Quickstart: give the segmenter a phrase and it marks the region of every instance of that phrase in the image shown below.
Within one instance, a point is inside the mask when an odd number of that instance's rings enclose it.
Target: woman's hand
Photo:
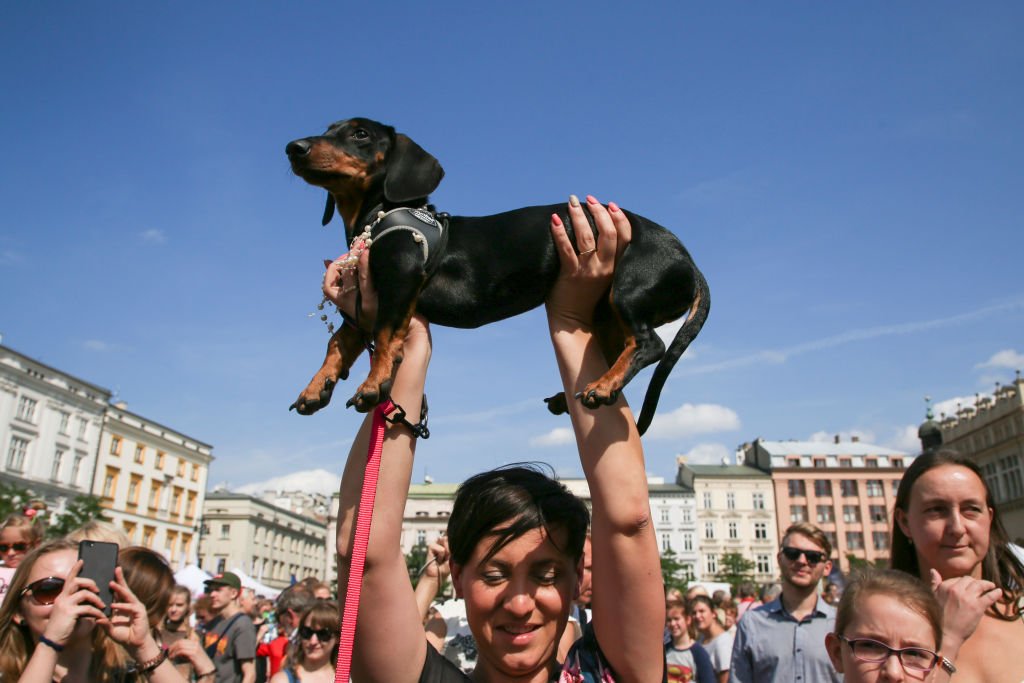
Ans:
[[[931,569],[930,573],[932,589],[943,609],[943,652],[952,659],[959,648],[974,632],[987,610],[1001,598],[1002,592],[993,582],[965,576],[943,580],[938,571]]]
[[[442,537],[427,546],[427,560],[423,572],[424,576],[436,580],[440,586],[451,572],[448,563],[449,555],[449,551],[447,538]]]
[[[152,647],[143,647],[151,644],[155,647],[151,632],[145,607],[126,584],[121,566],[115,569],[115,580],[110,582],[110,586],[119,601],[111,603],[112,613],[110,618],[104,618],[98,621],[110,638],[124,647],[134,656],[144,649],[152,651]],[[149,659],[154,655],[139,657],[139,659]]]
[[[364,329],[371,329],[377,310],[377,295],[371,279],[369,267],[369,250],[365,249],[360,252],[355,268],[343,265],[344,256],[328,264],[322,287],[324,295],[350,318],[358,320]],[[360,292],[362,308],[356,316],[356,305]]]
[[[590,327],[595,306],[610,286],[616,261],[631,239],[631,227],[625,214],[612,202],[607,209],[593,196],[587,196],[587,207],[594,219],[598,234],[596,240],[579,200],[573,194],[570,198],[568,211],[576,237],[578,254],[569,238],[564,225],[557,214],[552,215],[551,230],[561,265],[560,273],[546,303],[549,319],[561,321],[575,327]]]
[[[105,618],[103,611],[104,605],[98,594],[98,588],[92,579],[78,577],[85,561],[78,559],[65,579],[64,587],[54,602],[43,635],[52,642],[63,646],[69,641],[80,619],[92,619],[101,620]]]
[[[203,673],[211,671],[215,668],[214,664],[198,641],[186,638],[172,643],[168,648],[168,656],[173,659],[181,657],[187,658],[195,671]]]

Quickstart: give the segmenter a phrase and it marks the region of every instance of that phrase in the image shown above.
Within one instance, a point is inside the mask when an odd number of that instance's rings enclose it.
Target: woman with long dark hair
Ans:
[[[1024,679],[1024,658],[992,655],[1014,652],[1024,640],[1024,564],[1013,554],[990,492],[977,465],[949,448],[920,455],[905,472],[897,493],[893,528],[891,567],[915,575],[932,587],[943,608],[943,653],[957,668],[956,681],[999,681]]]

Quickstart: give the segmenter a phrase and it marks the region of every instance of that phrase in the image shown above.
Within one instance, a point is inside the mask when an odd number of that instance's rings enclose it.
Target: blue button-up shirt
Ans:
[[[785,610],[780,599],[746,612],[738,624],[733,650],[729,679],[730,683],[819,683],[840,682],[844,679],[832,666],[825,647],[825,636],[834,629],[836,610],[819,598],[814,611],[799,622]]]

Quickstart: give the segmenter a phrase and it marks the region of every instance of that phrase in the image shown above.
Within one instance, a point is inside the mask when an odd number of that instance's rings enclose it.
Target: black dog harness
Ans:
[[[421,247],[424,259],[424,268],[428,278],[433,273],[441,261],[448,238],[448,213],[435,214],[430,205],[421,209],[402,207],[379,213],[377,218],[370,228],[370,237],[373,244],[388,234],[400,231],[412,233],[413,238]]]

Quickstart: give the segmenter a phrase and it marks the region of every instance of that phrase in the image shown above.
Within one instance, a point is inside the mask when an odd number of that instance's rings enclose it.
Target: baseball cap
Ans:
[[[214,585],[224,585],[241,590],[241,583],[240,579],[235,573],[229,572],[223,572],[212,577],[204,582],[207,587]]]

